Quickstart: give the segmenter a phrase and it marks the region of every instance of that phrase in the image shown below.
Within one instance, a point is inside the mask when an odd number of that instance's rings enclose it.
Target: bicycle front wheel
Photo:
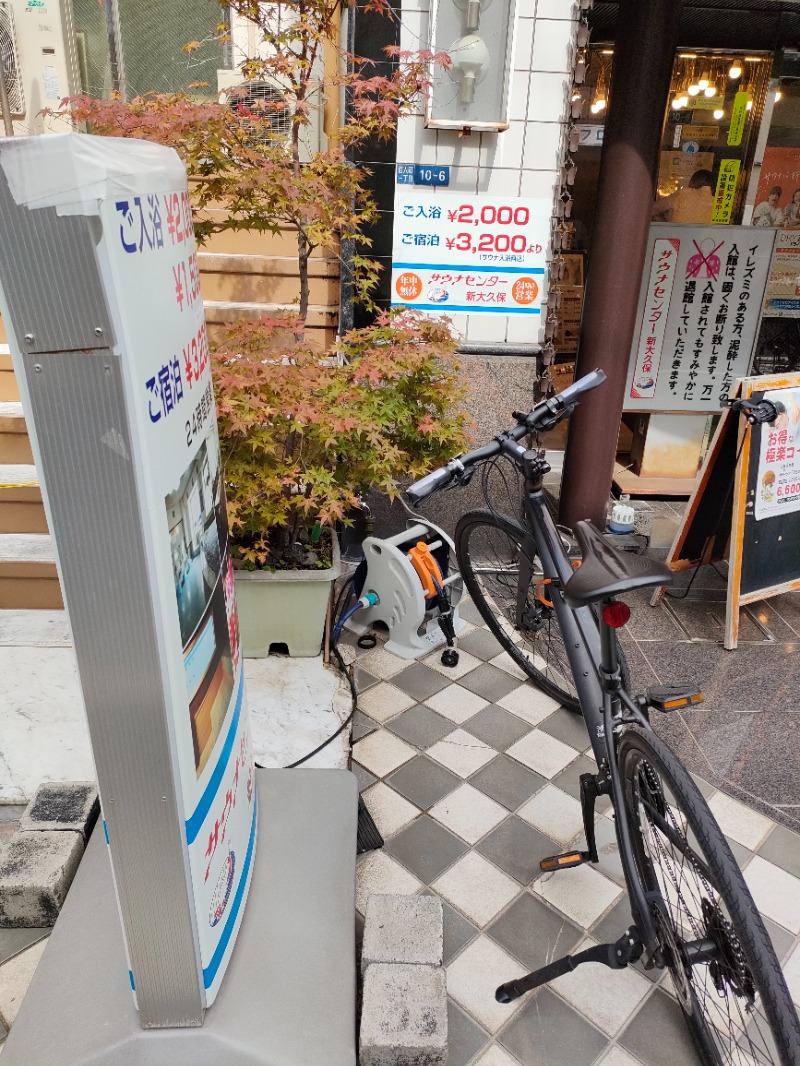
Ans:
[[[505,650],[539,688],[571,710],[579,709],[578,697],[562,636],[551,598],[552,593],[529,537],[518,521],[487,511],[474,511],[463,516],[456,525],[455,538],[459,568],[466,586],[484,621]]]
[[[710,1066],[800,1065],[800,1025],[770,940],[730,848],[697,787],[670,749],[653,734],[632,726],[621,736],[618,757],[637,870],[659,931],[663,958],[701,1059]]]

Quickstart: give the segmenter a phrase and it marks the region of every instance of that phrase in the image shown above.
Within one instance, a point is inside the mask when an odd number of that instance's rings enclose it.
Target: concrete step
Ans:
[[[0,400],[0,464],[33,464],[33,456],[28,436],[26,423],[21,403],[17,401],[6,401]]]
[[[19,401],[20,397],[13,371],[13,367],[9,350],[8,345],[4,344],[0,344],[0,401]]]
[[[0,611],[0,647],[29,647],[36,648],[71,647],[72,643],[67,612],[63,610],[8,609]]]
[[[54,548],[50,535],[23,533],[0,533],[0,609],[34,609],[61,610],[64,606],[56,569]]]
[[[47,534],[48,530],[36,468],[29,464],[0,463],[0,533],[30,534]]]

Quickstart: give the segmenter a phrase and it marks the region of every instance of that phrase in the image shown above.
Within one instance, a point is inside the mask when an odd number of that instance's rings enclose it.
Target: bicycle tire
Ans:
[[[800,1024],[771,942],[733,854],[700,791],[670,748],[652,733],[630,726],[619,740],[618,759],[638,876],[651,904],[661,938],[664,963],[669,969],[678,999],[701,1060],[709,1066],[779,1063],[783,1066],[800,1065]]]
[[[516,588],[525,530],[517,520],[486,510],[468,512],[458,520],[455,533],[456,550],[461,575],[476,607],[489,628],[506,652],[537,686],[568,709],[580,712],[580,706],[559,624],[553,608],[548,606],[546,585],[539,558],[534,555],[531,562],[533,572],[521,625],[517,619]],[[624,687],[629,688],[629,673],[624,654],[620,648],[621,671]]]

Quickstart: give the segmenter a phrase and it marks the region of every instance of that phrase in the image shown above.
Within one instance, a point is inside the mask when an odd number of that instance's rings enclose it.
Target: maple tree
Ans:
[[[358,491],[367,486],[395,495],[400,476],[418,477],[464,446],[468,427],[455,352],[457,343],[446,321],[427,318],[418,311],[406,310],[379,317],[372,326],[347,332],[324,361],[319,359],[319,350],[304,338],[301,324],[280,318],[237,323],[212,353],[219,431],[231,529],[240,559],[252,566],[274,568],[301,563],[315,525],[341,522],[358,502]]]
[[[343,240],[370,246],[364,231],[378,216],[368,185],[369,171],[352,163],[353,151],[373,137],[385,141],[395,136],[397,120],[428,87],[430,63],[448,60],[425,53],[407,54],[388,48],[386,73],[345,51],[339,41],[342,13],[357,0],[223,0],[226,6],[256,28],[260,53],[241,62],[242,87],[223,104],[184,94],[147,93],[130,101],[79,96],[67,99],[60,113],[96,135],[142,138],[173,147],[187,165],[198,244],[222,229],[278,233],[288,228],[296,233],[299,292],[295,314],[234,324],[213,352],[213,368],[220,440],[233,545],[242,565],[273,568],[302,564],[319,525],[346,521],[362,490],[372,488],[395,494],[399,478],[420,475],[464,446],[467,426],[455,352],[457,343],[447,323],[411,311],[382,315],[368,328],[346,332],[327,353],[311,342],[305,328],[309,307],[309,260],[316,248],[337,256]],[[346,98],[348,104],[322,150],[307,147],[316,111],[318,122],[327,102]],[[348,263],[356,299],[368,303],[379,266],[358,253]],[[389,0],[360,0],[358,10],[395,18]],[[230,33],[225,21],[217,27],[221,41]]]
[[[389,0],[229,0],[220,3],[255,27],[259,56],[246,56],[239,65],[243,85],[223,104],[184,94],[146,93],[128,102],[119,98],[102,100],[83,95],[68,98],[59,114],[99,135],[143,138],[174,147],[186,164],[196,213],[195,231],[199,244],[215,231],[240,229],[278,234],[285,227],[296,233],[299,286],[298,317],[305,323],[309,305],[309,260],[316,248],[337,256],[343,240],[357,241],[366,249],[371,241],[364,231],[378,216],[369,187],[370,171],[352,162],[353,151],[373,137],[386,142],[395,136],[398,120],[430,86],[430,63],[448,64],[448,58],[423,51],[412,53],[386,48],[389,73],[376,73],[373,62],[348,53],[340,43],[342,14],[347,8],[395,18]],[[357,300],[368,304],[378,276],[378,265],[367,257],[356,253],[347,264]],[[310,148],[311,130],[321,123],[327,102],[347,99],[347,104],[321,150]],[[225,20],[218,25],[219,43],[229,43],[230,30]],[[192,41],[184,47],[189,53],[200,45]],[[198,94],[209,87],[197,85]]]

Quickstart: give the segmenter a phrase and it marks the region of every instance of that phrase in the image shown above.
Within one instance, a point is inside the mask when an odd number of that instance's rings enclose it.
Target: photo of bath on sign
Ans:
[[[488,197],[450,192],[423,192],[397,187],[395,201],[392,280],[392,304],[409,306],[440,313],[456,312],[474,314],[540,314],[545,261],[552,204],[542,198]]]

